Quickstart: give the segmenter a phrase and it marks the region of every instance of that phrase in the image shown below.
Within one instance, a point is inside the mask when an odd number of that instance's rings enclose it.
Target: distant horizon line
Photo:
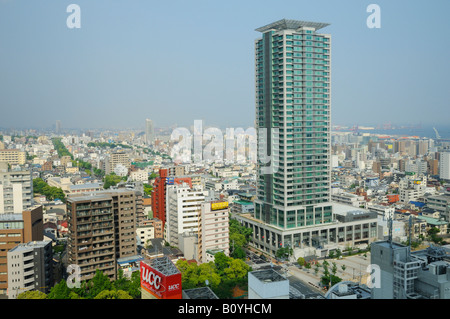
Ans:
[[[331,128],[357,128],[361,130],[382,130],[412,128],[450,127],[450,124],[444,123],[436,124],[438,123],[381,123],[373,124],[355,123],[349,124],[338,123],[334,124],[331,124]],[[65,127],[61,121],[61,126],[60,128],[62,131],[67,130],[122,130],[141,131],[145,131],[145,122],[142,126],[134,127],[121,127],[113,126],[107,127],[103,126],[95,127]],[[55,125],[45,127],[4,127],[0,126],[0,131],[7,130],[5,131],[14,130],[27,130],[50,131],[55,130]],[[189,127],[194,126],[194,120],[190,125],[184,125],[175,123],[162,126],[154,125],[154,129],[167,129],[177,127]],[[218,126],[213,124],[207,124],[205,120],[205,127],[216,127],[220,128],[241,127],[251,127],[254,125],[222,125]]]

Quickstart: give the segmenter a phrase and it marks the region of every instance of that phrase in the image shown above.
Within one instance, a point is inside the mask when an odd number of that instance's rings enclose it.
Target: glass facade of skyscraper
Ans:
[[[267,142],[268,147],[267,154],[278,154],[271,158],[277,169],[270,173],[258,173],[257,198],[255,202],[255,218],[271,225],[286,229],[330,223],[332,219],[332,210],[330,202],[330,182],[331,178],[330,159],[331,77],[331,35],[316,32],[328,24],[290,20],[281,20],[256,30],[262,33],[262,37],[255,41],[256,101],[256,129],[267,128],[267,141],[262,136],[258,136],[259,149]]]

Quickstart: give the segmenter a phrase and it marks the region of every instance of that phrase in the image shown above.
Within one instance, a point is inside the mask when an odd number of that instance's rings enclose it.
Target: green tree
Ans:
[[[104,274],[101,270],[97,269],[95,274],[93,278],[86,282],[82,283],[79,293],[76,293],[81,296],[88,299],[92,299],[96,296],[102,291],[107,290],[112,290],[112,283],[108,276]]]
[[[316,263],[314,271],[315,273],[315,275],[317,275],[319,271],[320,267],[318,263],[317,265]]]
[[[127,291],[133,298],[134,299],[140,299],[141,297],[141,287],[140,272],[138,271],[132,273],[130,283],[128,287]]]
[[[240,281],[246,278],[249,270],[249,266],[243,261],[239,259],[230,258],[230,260],[228,264],[229,265],[224,271],[225,275],[227,279]]]
[[[334,262],[333,261],[331,271],[332,275],[336,275],[337,269],[337,264]]]
[[[231,257],[234,258],[240,259],[244,260],[246,257],[246,253],[243,247],[238,246],[234,248],[234,249],[230,254]]]
[[[247,241],[244,234],[237,232],[231,232],[229,233],[230,251],[232,251],[236,249],[236,247],[244,247],[247,245]]]
[[[144,193],[149,196],[151,196],[153,188],[153,186],[149,184],[144,183],[143,185],[144,189]]]
[[[126,291],[120,290],[105,290],[103,291],[102,291],[93,298],[95,299],[133,299]]]
[[[302,267],[305,266],[305,259],[303,257],[299,257],[297,260],[297,263],[300,264],[298,265]]]
[[[276,257],[283,259],[287,258],[293,254],[293,249],[289,247],[280,247],[276,252]]]
[[[443,240],[442,238],[438,236],[438,234],[440,231],[440,229],[436,227],[431,227],[427,232],[428,235],[431,241],[432,241],[436,244],[440,244],[444,241]]]
[[[93,171],[95,175],[99,177],[103,177],[105,176],[105,172],[103,170],[96,168],[94,168]]]
[[[122,180],[120,176],[116,175],[115,173],[111,173],[111,174],[105,176],[104,179],[104,189],[108,189],[112,186],[115,186]]]
[[[215,264],[211,262],[198,265],[195,263],[188,263],[184,260],[178,260],[176,263],[177,268],[179,269],[182,275],[182,285],[184,289],[188,289],[202,287],[206,286],[206,281],[207,279],[211,286],[215,286],[219,284],[221,279],[217,271]]]
[[[322,264],[324,276],[328,276],[329,275],[329,271],[328,266],[329,265],[325,260],[323,264]]]
[[[321,277],[321,281],[322,285],[328,288],[328,289],[332,286],[342,281],[342,279],[334,275],[332,275],[328,274]]]
[[[51,200],[58,199],[65,201],[65,196],[66,198],[64,191],[60,188],[52,186],[49,186],[44,180],[40,178],[35,178],[37,179],[33,179],[33,193],[36,194],[40,194],[46,196],[47,200]]]
[[[23,292],[18,295],[17,298],[18,299],[46,299],[47,297],[48,296],[44,293],[40,291],[35,290],[31,290],[29,291]]]
[[[48,299],[71,299],[70,297],[71,289],[67,287],[67,283],[63,278],[62,280],[51,288],[49,293],[48,295]]]

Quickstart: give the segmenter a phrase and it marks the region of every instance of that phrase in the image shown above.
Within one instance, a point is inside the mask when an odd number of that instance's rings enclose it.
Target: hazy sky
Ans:
[[[449,122],[450,24],[450,0],[421,1],[363,0],[277,0],[221,0],[147,1],[129,0],[47,0],[0,0],[0,127],[49,128],[59,119],[64,127],[79,127],[144,128],[145,118],[151,118],[156,127],[173,125],[190,126],[197,120],[203,120],[206,125],[226,127],[253,127],[255,114],[254,65],[254,40],[261,35],[254,29],[283,18],[331,23],[320,32],[332,34],[332,124],[374,125],[387,122],[398,123],[444,124]],[[381,7],[381,29],[368,29],[366,7],[373,2]],[[81,9],[81,29],[67,28],[67,5],[77,3]]]

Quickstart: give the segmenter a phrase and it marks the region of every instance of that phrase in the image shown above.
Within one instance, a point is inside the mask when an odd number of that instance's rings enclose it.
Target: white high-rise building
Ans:
[[[179,246],[179,239],[182,234],[189,233],[197,233],[199,229],[199,220],[201,212],[201,206],[209,192],[199,188],[191,188],[187,183],[179,184],[167,185],[166,192],[166,213],[165,236],[165,240],[175,246]]]
[[[146,141],[147,145],[152,145],[154,141],[155,138],[154,133],[154,128],[152,120],[148,119],[146,119],[146,123],[145,130]]]
[[[214,261],[214,256],[218,251],[222,252],[227,256],[229,256],[229,209],[227,201],[220,201],[218,202],[205,202],[201,204],[201,216],[200,229],[198,233],[198,253],[199,251],[198,261],[203,263],[211,261]]]
[[[33,189],[31,172],[24,170],[9,170],[7,163],[0,163],[0,214],[7,213],[22,214],[23,211],[29,208],[33,205]]]
[[[439,169],[439,177],[442,179],[446,180],[450,180],[450,152],[444,152],[440,154]]]

